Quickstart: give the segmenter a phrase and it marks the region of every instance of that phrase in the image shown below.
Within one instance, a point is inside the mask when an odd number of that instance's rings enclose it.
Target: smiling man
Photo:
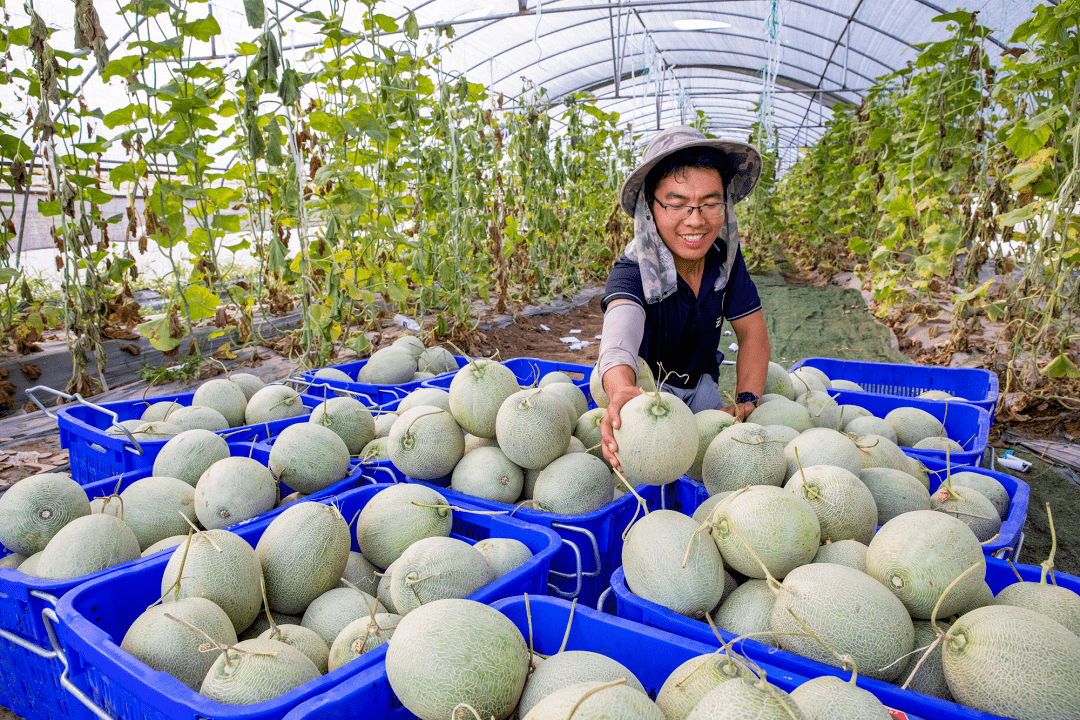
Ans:
[[[601,425],[604,457],[617,466],[612,428],[618,426],[621,406],[642,391],[636,386],[636,356],[641,355],[667,390],[681,397],[694,412],[717,407],[742,420],[757,406],[766,381],[770,347],[760,301],[740,251],[734,205],[752,191],[761,171],[761,156],[753,146],[739,142],[710,140],[693,128],[681,126],[660,132],[646,147],[641,164],[624,182],[620,199],[622,207],[634,220],[635,237],[608,276],[603,304],[605,319],[597,369],[610,402]],[[723,354],[719,349],[725,318],[730,322],[740,346],[736,362],[736,388],[729,390],[735,402],[730,402],[716,383]]]

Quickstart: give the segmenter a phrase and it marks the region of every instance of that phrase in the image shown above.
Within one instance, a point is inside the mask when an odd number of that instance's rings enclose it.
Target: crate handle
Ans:
[[[72,395],[59,391],[44,385],[39,385],[25,390],[26,394],[34,404],[48,416],[55,420],[59,420],[55,412],[45,407],[39,399],[33,394],[37,391],[43,391],[57,397],[70,401],[75,399]]]
[[[550,591],[563,598],[575,598],[580,594],[583,583],[583,578],[581,556],[580,552],[576,544],[566,539],[562,539],[562,543],[569,546],[573,551],[576,558],[576,573],[564,573],[553,570],[549,570],[549,575],[560,577],[576,577],[576,584],[575,589],[571,592],[564,592],[552,583],[548,582],[548,587]]]
[[[397,477],[396,477],[391,469],[382,465],[376,465],[371,468],[374,471],[382,471],[388,473],[391,477],[391,482],[398,483]],[[372,484],[379,484],[379,481],[372,475],[368,475],[366,472],[361,475],[361,480],[370,480]]]
[[[597,540],[594,534],[586,528],[554,522],[552,522],[551,527],[581,533],[587,536],[591,542],[596,570],[582,573],[584,577],[595,577],[599,575],[601,571],[601,566],[600,553]]]
[[[606,601],[609,595],[613,592],[613,588],[609,585],[600,595],[596,606],[596,610],[600,612],[604,612],[603,608]]]
[[[47,608],[42,609],[42,618],[55,654],[63,666],[59,679],[59,684],[91,712],[102,720],[114,720],[112,716],[100,707],[81,690],[72,683],[68,677],[69,669],[68,662],[55,634],[53,623],[60,624],[53,608]]]
[[[144,453],[140,443],[136,440],[128,429],[119,422],[118,416],[114,411],[85,399],[81,394],[77,393],[70,395],[42,385],[29,388],[25,392],[38,407],[53,419],[58,419],[56,414],[44,407],[33,392],[40,390],[47,392],[55,396],[74,401],[108,415],[112,418],[112,427],[118,427],[124,434],[132,445],[125,445],[124,449],[142,457]]]

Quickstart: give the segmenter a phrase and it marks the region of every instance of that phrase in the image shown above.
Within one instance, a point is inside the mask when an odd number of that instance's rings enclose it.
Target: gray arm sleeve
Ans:
[[[604,321],[597,365],[597,372],[602,381],[605,372],[618,365],[626,365],[633,369],[636,378],[638,353],[644,333],[645,312],[642,306],[632,301],[611,303],[604,315]]]

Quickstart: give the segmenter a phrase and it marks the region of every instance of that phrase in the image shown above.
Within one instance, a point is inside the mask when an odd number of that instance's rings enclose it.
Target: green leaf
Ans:
[[[22,274],[18,270],[8,267],[0,268],[0,284],[8,284],[17,279]]]
[[[1051,134],[1051,127],[1044,125],[1034,131],[1028,130],[1023,124],[1017,123],[1005,143],[1021,160],[1026,160],[1044,147]]]
[[[132,124],[133,118],[136,107],[132,104],[109,113],[104,116],[103,122],[108,128],[112,129],[119,125]]]
[[[284,143],[284,138],[276,118],[266,125],[266,137],[267,141],[265,145],[267,162],[271,165],[276,166],[281,166],[283,162],[282,148]]]
[[[86,188],[85,192],[89,195],[89,201],[97,205],[103,205],[113,200],[113,196],[98,189],[92,187],[90,188]]]
[[[14,159],[16,156],[25,161],[31,160],[32,155],[32,150],[30,146],[19,138],[4,133],[0,133],[0,149],[5,157]]]
[[[414,13],[410,10],[406,21],[404,29],[406,37],[411,40],[416,40],[419,36],[419,28],[417,20]]]
[[[137,326],[136,330],[149,341],[152,346],[159,351],[166,352],[174,350],[191,331],[184,325],[182,338],[170,338],[170,324],[169,315],[167,314],[161,318],[143,323]]]
[[[1071,359],[1062,353],[1049,362],[1040,372],[1047,377],[1053,378],[1057,377],[1080,378],[1080,370]]]
[[[1010,172],[1007,177],[1011,182],[1011,187],[1015,192],[1019,192],[1036,182],[1049,166],[1053,166],[1053,159],[1057,152],[1057,148],[1042,148],[1037,152]]]
[[[393,33],[398,30],[398,26],[394,18],[384,14],[375,14],[374,17],[375,22],[384,33]]]
[[[1014,226],[1022,222],[1030,220],[1034,217],[1034,211],[1041,205],[1041,201],[1036,200],[1023,207],[1015,209],[997,218],[998,223],[1003,227]]]
[[[891,215],[895,217],[913,217],[917,213],[910,197],[906,194],[901,194],[889,204],[888,209]]]
[[[208,318],[213,317],[220,302],[219,297],[211,292],[203,285],[193,284],[184,291],[183,296],[187,303],[192,321],[197,321]]]
[[[219,214],[214,215],[212,222],[212,226],[221,230],[232,233],[239,232],[241,228],[241,216],[237,214]]]
[[[265,8],[263,0],[244,0],[244,7],[247,21],[250,27],[257,29],[262,27],[265,21]]]
[[[283,104],[290,105],[296,102],[300,97],[300,90],[302,82],[298,73],[292,68],[287,68],[282,74],[278,92]]]
[[[126,182],[134,182],[136,179],[134,165],[130,162],[118,166],[109,171],[109,179],[114,188],[119,188],[121,183]]]
[[[993,284],[994,280],[992,278],[987,280],[978,287],[966,293],[960,294],[954,296],[954,302],[970,302],[976,298],[984,296],[988,288]]]
[[[38,212],[44,217],[54,217],[59,215],[61,213],[59,200],[48,201],[38,200]]]
[[[966,28],[970,23],[972,19],[972,13],[967,11],[959,10],[952,12],[939,15],[931,19],[931,22],[940,23],[951,22],[955,22]]]
[[[208,15],[207,17],[187,23],[179,23],[178,27],[182,34],[189,36],[201,41],[207,42],[213,37],[221,34],[221,28],[213,15]]]
[[[275,237],[270,241],[268,250],[267,265],[268,269],[272,272],[279,272],[287,268],[286,253],[286,249],[279,239]]]

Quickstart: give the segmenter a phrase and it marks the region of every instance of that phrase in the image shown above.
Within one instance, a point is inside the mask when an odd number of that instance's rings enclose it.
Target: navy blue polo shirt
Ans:
[[[694,388],[702,374],[710,374],[716,380],[724,354],[718,349],[723,338],[723,319],[735,320],[762,309],[759,297],[739,248],[727,284],[722,291],[714,291],[714,286],[727,255],[726,242],[717,239],[706,255],[699,295],[695,297],[694,292],[681,276],[677,279],[677,290],[659,303],[646,303],[638,265],[622,255],[607,277],[606,294],[601,304],[604,311],[614,299],[627,299],[636,302],[645,309],[644,335],[638,354],[647,361],[657,379],[667,376],[666,384],[682,388]],[[689,376],[688,379],[667,373],[671,372]]]

